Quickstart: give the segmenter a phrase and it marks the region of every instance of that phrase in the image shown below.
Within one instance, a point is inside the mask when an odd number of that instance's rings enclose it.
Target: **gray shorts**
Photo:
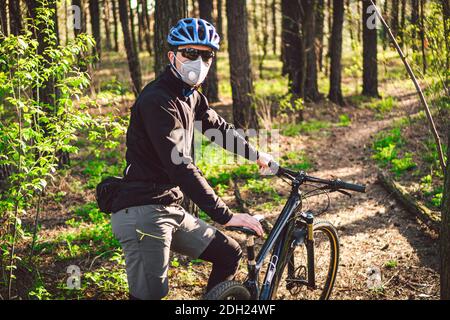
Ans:
[[[127,276],[130,294],[140,299],[160,299],[168,294],[168,282],[167,275],[169,263],[169,254],[170,250],[190,257],[194,259],[199,257],[213,239],[216,229],[202,220],[191,215],[178,205],[146,205],[123,209],[111,215],[111,221],[113,233],[121,244],[125,257]]]

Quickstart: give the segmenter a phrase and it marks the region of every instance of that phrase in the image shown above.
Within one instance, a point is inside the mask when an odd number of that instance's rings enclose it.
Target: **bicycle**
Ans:
[[[315,214],[309,210],[303,213],[302,208],[303,200],[315,195],[324,194],[328,195],[328,206],[318,214],[327,211],[330,203],[329,192],[339,192],[351,197],[347,190],[365,193],[365,186],[345,182],[339,179],[328,180],[307,175],[304,171],[298,172],[276,165],[275,173],[278,177],[289,180],[292,188],[288,199],[256,258],[255,255],[255,241],[256,232],[246,227],[229,227],[225,229],[246,233],[247,265],[248,272],[246,280],[242,283],[232,280],[220,283],[210,290],[203,298],[207,300],[271,300],[276,298],[280,285],[284,279],[286,292],[279,298],[285,299],[288,292],[294,299],[302,294],[304,298],[313,299],[329,299],[335,282],[339,259],[339,239],[336,229],[330,222],[324,221],[314,222]],[[259,278],[265,259],[272,252],[263,281],[260,285]],[[299,188],[306,183],[316,185],[321,185],[310,191],[304,192]],[[318,263],[315,257],[324,258],[329,261],[323,266]],[[324,249],[328,249],[329,253],[328,259]]]

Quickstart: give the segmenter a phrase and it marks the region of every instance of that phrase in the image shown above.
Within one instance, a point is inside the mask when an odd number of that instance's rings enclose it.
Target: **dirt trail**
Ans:
[[[350,127],[335,128],[330,136],[311,141],[305,151],[317,158],[315,175],[326,177],[333,175],[354,182],[367,183],[367,194],[354,194],[351,199],[344,196],[333,196],[332,209],[323,218],[333,223],[338,229],[341,244],[339,272],[333,296],[334,299],[437,299],[439,294],[438,249],[436,238],[425,233],[423,226],[399,204],[377,183],[375,166],[370,157],[370,146],[373,135],[390,124],[394,119],[376,121],[366,110],[359,110],[352,119]],[[383,290],[370,290],[367,285],[368,274],[374,269],[380,269],[382,276]]]

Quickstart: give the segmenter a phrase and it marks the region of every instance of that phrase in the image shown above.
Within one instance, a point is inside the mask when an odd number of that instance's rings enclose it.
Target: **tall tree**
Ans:
[[[147,0],[141,0],[143,20],[144,36],[146,47],[146,49],[151,56],[152,53],[151,37],[150,32],[150,18],[148,10],[148,4]]]
[[[246,0],[227,0],[226,3],[228,46],[230,66],[230,80],[232,89],[233,109],[233,117],[235,126],[239,128],[257,128],[257,122],[256,113],[253,107],[252,95],[253,93],[253,82],[251,70],[251,61],[249,51]]]
[[[324,70],[323,69],[323,62],[324,32],[324,24],[325,20],[324,11],[324,7],[325,5],[324,0],[318,0],[317,3],[315,13],[315,32],[316,48],[317,64],[320,71]]]
[[[143,8],[142,3],[138,2],[137,4],[136,11],[138,19],[138,41],[139,51],[143,51],[144,49],[143,47],[145,38],[144,31],[144,21]]]
[[[450,70],[450,2],[447,0],[448,1],[443,1],[442,6],[443,17],[444,29],[445,43],[447,55],[446,56],[446,70]],[[450,88],[450,73],[448,72],[447,71],[446,86]]]
[[[404,34],[405,28],[406,6],[406,0],[401,0],[400,20],[399,30],[398,34],[400,41],[400,45],[403,46],[404,46]]]
[[[421,43],[422,58],[423,74],[426,74],[427,66],[426,50],[425,37],[425,25],[424,21],[425,13],[425,0],[420,0],[420,31],[419,31]]]
[[[113,21],[114,25],[114,50],[117,52],[119,49],[118,36],[118,26],[117,7],[117,0],[111,0],[112,4]]]
[[[217,63],[216,58],[214,58],[207,77],[204,82],[202,86],[203,91],[205,95],[210,102],[215,102],[219,101],[219,92],[217,70]],[[204,19],[213,24],[214,24],[212,15],[213,9],[213,0],[199,0],[199,4],[200,18]]]
[[[448,138],[447,159],[446,171],[444,181],[444,188],[441,211],[441,219],[440,242],[440,263],[441,267],[440,274],[440,296],[442,300],[450,300],[450,123],[448,123],[447,134]]]
[[[317,62],[315,43],[316,28],[315,27],[315,12],[316,8],[314,0],[302,0],[302,4],[304,12],[303,26],[303,30],[305,42],[306,64],[305,93],[305,98],[310,101],[317,101],[321,98],[318,89]]]
[[[136,34],[134,16],[135,18],[135,10],[133,10],[132,5],[132,0],[129,0],[129,7],[130,23],[131,29],[132,43],[135,51],[138,52],[137,39]],[[137,7],[136,10],[137,12]],[[140,47],[139,48],[140,50]]]
[[[272,24],[272,30],[273,34],[272,39],[272,47],[273,55],[276,55],[277,51],[277,21],[276,17],[277,9],[277,2],[276,0],[272,0],[271,6]]]
[[[329,99],[334,102],[340,105],[345,105],[343,98],[341,88],[341,75],[342,67],[341,63],[342,53],[342,36],[344,16],[344,2],[341,0],[333,0],[333,19],[331,35],[330,48],[330,84]]]
[[[301,22],[303,18],[303,10],[301,1],[296,1],[282,0],[281,4],[282,22],[282,60],[283,64],[282,73],[284,75],[288,74],[291,88],[298,88],[294,90],[299,97],[304,98],[304,86],[306,75],[306,64],[305,47],[302,27],[301,26]]]
[[[0,0],[0,30],[3,34],[4,35],[8,35],[8,30],[7,11],[7,1],[5,0]]]
[[[306,57],[303,33],[301,22],[304,19],[303,14],[302,2],[300,1],[282,0],[281,4],[282,10],[282,17],[283,59],[286,73],[288,74],[289,80],[289,90],[292,95],[292,103],[299,98],[304,99],[305,95],[306,67]],[[302,110],[299,110],[299,121],[303,120],[303,115]]]
[[[412,48],[413,50],[417,50],[418,46],[417,45],[417,34],[420,27],[419,26],[419,10],[420,12],[419,5],[419,0],[411,0],[411,15],[410,22],[413,27],[411,32],[412,44]]]
[[[391,11],[391,25],[390,25],[393,35],[396,36],[398,35],[399,27],[399,12],[400,0],[392,0],[391,6],[392,4]]]
[[[103,18],[105,34],[105,47],[108,51],[112,49],[110,25],[111,21],[110,16],[110,0],[104,0],[103,3]]]
[[[9,15],[10,29],[10,33],[14,35],[18,35],[20,32],[22,28],[22,21],[20,7],[20,0],[9,0]]]
[[[178,20],[186,16],[187,6],[186,0],[156,0],[155,6],[154,39],[154,52],[155,62],[154,66],[155,74],[158,75],[163,71],[168,62],[167,59],[167,53],[170,49],[167,40],[167,35],[171,27],[175,25]]]
[[[221,38],[223,42],[225,41],[223,31],[223,4],[222,0],[217,0],[217,29],[218,33]]]
[[[259,40],[259,46],[261,47],[262,51],[262,55],[259,55],[259,59],[258,57],[259,63],[258,62],[259,70],[259,75],[262,79],[263,77],[263,64],[267,56],[268,51],[269,31],[269,18],[268,16],[269,4],[268,0],[263,0],[261,4],[262,16],[261,22],[264,27],[258,30],[257,31],[258,34],[261,33],[261,35],[258,40]]]
[[[99,60],[101,60],[101,43],[100,22],[100,15],[99,0],[89,0],[89,11],[91,22],[92,32],[96,43],[95,48],[95,52],[97,55]]]
[[[132,38],[130,30],[129,13],[128,4],[128,0],[119,0],[119,14],[122,27],[123,34],[128,63],[130,73],[133,85],[133,90],[136,96],[137,96],[141,89],[142,85],[141,73],[140,66],[139,58],[133,44]]]
[[[373,17],[374,11],[369,10],[371,6],[370,0],[363,1],[362,12],[363,44],[363,95],[374,97],[379,97],[378,90],[378,72],[377,65],[378,67],[377,56],[377,31],[374,16]]]

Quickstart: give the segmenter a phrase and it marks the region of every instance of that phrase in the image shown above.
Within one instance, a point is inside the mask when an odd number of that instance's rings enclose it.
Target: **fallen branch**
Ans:
[[[378,175],[378,179],[382,186],[394,195],[396,199],[402,203],[406,208],[407,210],[416,215],[416,217],[426,224],[429,227],[433,230],[439,232],[440,224],[440,216],[438,212],[433,211],[428,208],[423,204],[410,195],[406,188],[401,185],[397,182],[393,180],[391,176],[387,172],[379,170]]]

